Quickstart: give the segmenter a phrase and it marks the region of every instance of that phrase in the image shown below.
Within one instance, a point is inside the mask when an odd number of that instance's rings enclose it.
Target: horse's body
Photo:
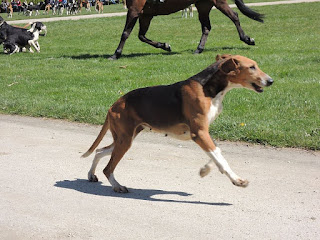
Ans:
[[[201,53],[203,50],[209,33],[211,29],[209,14],[213,6],[214,6],[218,9],[233,21],[238,31],[240,39],[251,46],[255,44],[254,40],[246,35],[240,26],[238,14],[231,9],[227,3],[227,0],[127,0],[126,2],[128,9],[126,22],[119,45],[114,54],[109,59],[118,59],[121,55],[125,42],[129,36],[137,21],[139,18],[139,23],[140,27],[139,32],[139,38],[140,40],[149,44],[154,47],[164,49],[162,50],[171,51],[170,45],[166,43],[156,42],[148,39],[144,36],[148,30],[151,21],[154,16],[161,15],[168,15],[177,12],[186,8],[191,4],[194,4],[198,11],[199,19],[202,29],[202,37],[195,53]],[[242,0],[234,0],[240,11],[246,16],[258,21],[263,22],[262,15],[245,6]]]

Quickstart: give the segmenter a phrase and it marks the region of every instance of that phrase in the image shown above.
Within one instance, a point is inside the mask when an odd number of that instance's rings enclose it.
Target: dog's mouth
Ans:
[[[263,88],[254,83],[251,83],[251,84],[256,92],[261,93],[263,92]]]

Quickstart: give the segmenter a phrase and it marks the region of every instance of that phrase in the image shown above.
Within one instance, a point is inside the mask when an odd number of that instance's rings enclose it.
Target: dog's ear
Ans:
[[[221,63],[219,67],[222,72],[228,75],[236,75],[239,71],[239,63],[236,59],[232,58],[230,58],[225,61]]]
[[[216,61],[222,60],[228,58],[232,57],[232,55],[230,54],[226,54],[220,55],[219,53],[216,57]]]

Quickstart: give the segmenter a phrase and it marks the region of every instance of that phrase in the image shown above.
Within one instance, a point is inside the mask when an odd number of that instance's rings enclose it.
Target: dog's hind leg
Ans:
[[[97,182],[98,180],[97,175],[96,177],[95,172],[98,162],[99,164],[100,159],[106,156],[111,154],[114,148],[114,143],[106,147],[99,149],[96,150],[96,153],[94,159],[92,163],[92,165],[88,173],[88,180],[91,182]]]
[[[14,44],[9,42],[5,42],[3,46],[5,48],[3,49],[7,49],[4,52],[10,55],[15,54],[13,53],[19,52],[19,48],[18,46]]]
[[[230,167],[228,163],[222,155],[220,149],[216,147],[211,138],[208,131],[206,130],[199,130],[197,131],[193,131],[192,135],[192,139],[206,152],[211,159],[200,171],[200,176],[203,177],[207,175],[214,167],[215,164],[223,175],[225,173],[234,185],[242,187],[246,187],[248,185],[248,181],[241,178],[234,173]]]
[[[112,186],[113,190],[116,192],[123,193],[127,193],[128,189],[124,186],[120,185],[116,180],[113,173],[117,165],[128,150],[130,148],[132,141],[132,135],[124,135],[124,134],[116,140],[113,152],[112,153],[110,160],[108,164],[103,171],[105,175],[109,181]]]

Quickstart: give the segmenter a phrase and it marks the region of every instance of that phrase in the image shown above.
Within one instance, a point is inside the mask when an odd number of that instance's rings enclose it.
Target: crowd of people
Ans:
[[[41,1],[37,0],[29,1],[29,2],[26,0],[22,2],[19,0],[2,0],[1,4],[0,5],[0,13],[9,13],[9,7],[11,11],[20,13],[25,12],[29,8],[35,7],[39,8],[36,10],[45,10],[47,6],[50,6],[52,10],[55,6],[60,6],[66,9],[66,8],[72,4],[82,5],[86,8],[88,8],[92,6],[95,6],[96,2],[96,0],[47,0]],[[121,2],[123,3],[126,1],[122,0],[97,0],[97,2],[101,2],[104,5],[117,4]]]

